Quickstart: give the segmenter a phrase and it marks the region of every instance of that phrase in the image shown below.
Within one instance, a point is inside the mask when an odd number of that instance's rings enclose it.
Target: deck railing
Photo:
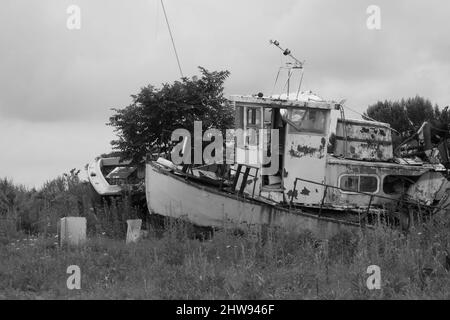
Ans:
[[[352,192],[358,194],[364,195],[369,197],[369,201],[368,205],[364,214],[364,219],[370,212],[370,208],[372,204],[374,198],[378,198],[385,199],[390,201],[394,201],[418,207],[420,213],[423,207],[430,209],[439,210],[450,210],[447,208],[434,206],[422,204],[418,201],[414,202],[414,201],[407,200],[403,198],[395,199],[380,195],[373,194],[365,192],[357,191],[350,191]],[[297,182],[301,181],[325,187],[324,192],[319,209],[319,215],[321,215],[325,203],[325,199],[327,195],[328,188],[337,189],[343,191],[349,191],[339,187],[306,179],[300,178],[297,177],[294,182],[294,188],[291,196],[290,203],[291,207],[294,203],[294,197],[297,186]]]

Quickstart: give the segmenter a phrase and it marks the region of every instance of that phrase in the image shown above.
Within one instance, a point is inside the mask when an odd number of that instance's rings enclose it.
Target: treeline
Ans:
[[[395,131],[393,137],[394,141],[394,145],[398,145],[399,143],[412,136],[421,126],[425,121],[429,121],[435,129],[436,133],[442,138],[448,135],[450,120],[450,113],[448,105],[442,109],[437,104],[433,105],[430,100],[419,96],[411,98],[403,99],[396,101],[381,101],[369,106],[367,110],[364,114],[365,118],[372,119],[382,122],[389,123]]]

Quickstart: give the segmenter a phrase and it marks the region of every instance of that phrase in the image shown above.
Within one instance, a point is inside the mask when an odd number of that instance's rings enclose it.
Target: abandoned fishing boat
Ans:
[[[87,175],[91,185],[98,195],[103,196],[119,196],[124,191],[138,185],[143,180],[144,176],[143,170],[139,170],[137,166],[132,166],[130,161],[121,161],[119,157],[97,157],[94,161],[87,165]]]
[[[446,177],[447,169],[441,164],[425,159],[396,157],[393,152],[391,128],[388,124],[374,121],[346,118],[342,102],[326,101],[310,92],[293,95],[271,95],[231,96],[230,101],[235,107],[235,130],[244,133],[243,143],[234,144],[231,164],[227,174],[219,173],[211,167],[175,164],[164,158],[147,160],[145,174],[147,206],[151,214],[182,218],[200,226],[223,227],[227,225],[272,225],[299,231],[308,230],[320,238],[328,238],[343,230],[360,230],[362,226],[370,228],[383,221],[407,229],[414,222],[414,213],[431,214],[447,206],[449,182]],[[271,129],[251,140],[246,135],[251,129],[259,133],[264,129]],[[272,155],[271,162],[263,161],[268,149]]]

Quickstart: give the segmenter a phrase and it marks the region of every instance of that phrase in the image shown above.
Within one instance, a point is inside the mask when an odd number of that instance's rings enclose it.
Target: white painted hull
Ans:
[[[120,195],[122,190],[121,186],[115,185],[110,185],[107,181],[103,175],[101,170],[102,164],[102,160],[103,159],[99,158],[94,161],[88,165],[87,172],[89,181],[95,190],[99,195],[104,196]]]
[[[247,225],[267,225],[278,226],[298,232],[309,230],[319,238],[329,238],[342,230],[357,231],[361,230],[359,224],[326,217],[322,217],[299,210],[291,210],[257,201],[221,191],[184,178],[173,173],[153,162],[146,163],[146,175],[145,179],[147,204],[150,212],[174,218],[184,218],[196,225],[217,227]]]

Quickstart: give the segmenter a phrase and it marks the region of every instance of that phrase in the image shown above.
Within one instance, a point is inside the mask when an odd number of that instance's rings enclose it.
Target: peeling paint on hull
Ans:
[[[338,119],[337,123],[335,148],[333,152],[335,155],[342,156],[344,155],[350,159],[367,160],[387,161],[393,157],[393,151],[391,133],[390,129],[385,124],[381,124],[370,121],[351,119],[345,120],[345,126],[342,119]],[[345,153],[345,145],[347,149]]]
[[[222,227],[228,223],[239,225],[243,224],[260,226],[265,225],[278,226],[298,232],[308,230],[318,237],[323,239],[330,238],[341,230],[356,231],[360,230],[359,224],[348,221],[319,216],[300,210],[289,210],[285,208],[246,198],[238,197],[234,194],[227,193],[189,180],[161,168],[156,164],[151,162],[146,164],[146,195],[148,207],[151,213],[177,218],[185,218],[196,225],[203,226]]]

